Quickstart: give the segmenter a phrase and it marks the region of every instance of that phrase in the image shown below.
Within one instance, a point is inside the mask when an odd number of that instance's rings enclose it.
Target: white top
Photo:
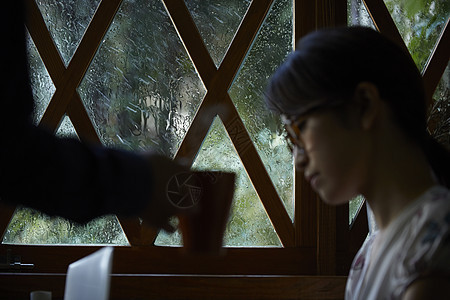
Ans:
[[[433,273],[450,275],[450,191],[440,186],[435,186],[426,192],[407,207],[386,229],[381,235],[378,231],[368,237],[354,259],[347,282],[346,291],[346,299],[400,299],[408,286],[415,280]]]

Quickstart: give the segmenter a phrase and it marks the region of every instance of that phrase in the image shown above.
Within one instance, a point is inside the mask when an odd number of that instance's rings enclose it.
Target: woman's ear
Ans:
[[[360,124],[362,128],[366,130],[371,129],[374,125],[377,118],[380,112],[381,100],[378,89],[373,83],[369,82],[360,82],[355,89],[354,100],[356,104],[360,109]]]

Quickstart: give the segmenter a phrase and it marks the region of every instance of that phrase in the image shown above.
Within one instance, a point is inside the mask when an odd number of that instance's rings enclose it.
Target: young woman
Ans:
[[[347,283],[346,299],[434,299],[438,296],[450,295],[450,193],[447,188],[450,181],[450,153],[430,137],[426,128],[426,107],[422,78],[410,56],[388,39],[372,29],[359,27],[350,27],[324,30],[313,33],[300,40],[296,51],[292,53],[271,79],[266,96],[266,103],[270,109],[280,114],[284,122],[293,151],[296,167],[304,172],[305,177],[324,202],[334,205],[345,203],[361,193],[372,209],[379,230],[368,238],[354,259]]]

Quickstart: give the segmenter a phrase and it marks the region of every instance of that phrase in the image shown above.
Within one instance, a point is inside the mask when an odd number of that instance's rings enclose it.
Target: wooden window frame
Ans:
[[[327,276],[346,275],[353,258],[367,235],[368,229],[365,203],[361,208],[351,227],[348,226],[348,205],[333,208],[321,202],[300,173],[295,172],[295,200],[294,221],[292,222],[272,183],[239,115],[227,92],[274,0],[253,0],[220,66],[217,68],[211,58],[183,0],[163,0],[164,4],[180,37],[208,92],[205,97],[176,155],[187,159],[192,163],[209,128],[203,125],[205,121],[210,125],[216,115],[220,117],[230,137],[282,243],[283,248],[228,248],[225,257],[188,257],[177,248],[153,246],[158,232],[140,226],[138,219],[119,219],[131,246],[115,246],[113,274],[141,274],[136,276],[154,283],[160,280],[147,274],[170,274],[176,278],[185,278],[180,274],[189,274],[201,282],[202,274],[222,276],[255,275],[264,283],[264,276],[295,276],[285,280],[293,284],[313,279],[304,276]],[[35,0],[27,0],[28,16],[26,25],[55,86],[56,90],[39,124],[55,132],[64,115],[68,115],[82,141],[100,144],[100,140],[76,90],[123,0],[102,0],[76,51],[66,68],[47,28]],[[45,246],[0,244],[0,255],[5,255],[8,249],[24,263],[35,263],[34,269],[25,271],[32,277],[11,273],[0,273],[2,290],[12,277],[18,276],[25,282],[31,278],[39,278],[40,274],[65,274],[68,264],[100,248],[96,246]],[[347,0],[294,0],[294,29],[295,41],[317,28],[347,25]],[[448,62],[450,31],[448,21],[423,73],[429,103]],[[377,29],[386,34],[402,46],[406,47],[382,0],[364,0],[365,4]],[[0,232],[5,230],[14,212],[14,208],[0,205]],[[342,289],[342,277],[327,277],[331,286]],[[219,101],[228,107],[226,112],[216,110],[215,106]],[[49,282],[59,282],[60,278],[56,275]],[[267,289],[274,289],[276,285],[265,285]],[[242,280],[254,284],[252,280]]]

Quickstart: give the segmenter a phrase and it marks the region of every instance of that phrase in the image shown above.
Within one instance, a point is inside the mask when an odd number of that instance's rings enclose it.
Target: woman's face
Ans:
[[[305,178],[324,201],[331,204],[341,204],[347,202],[358,194],[367,175],[367,151],[364,151],[366,143],[364,132],[356,122],[351,120],[345,120],[334,111],[329,110],[325,111],[319,111],[302,117],[294,121],[287,132],[296,132],[296,147],[294,147],[294,155],[296,168],[304,173]],[[303,145],[303,150],[298,146]]]

